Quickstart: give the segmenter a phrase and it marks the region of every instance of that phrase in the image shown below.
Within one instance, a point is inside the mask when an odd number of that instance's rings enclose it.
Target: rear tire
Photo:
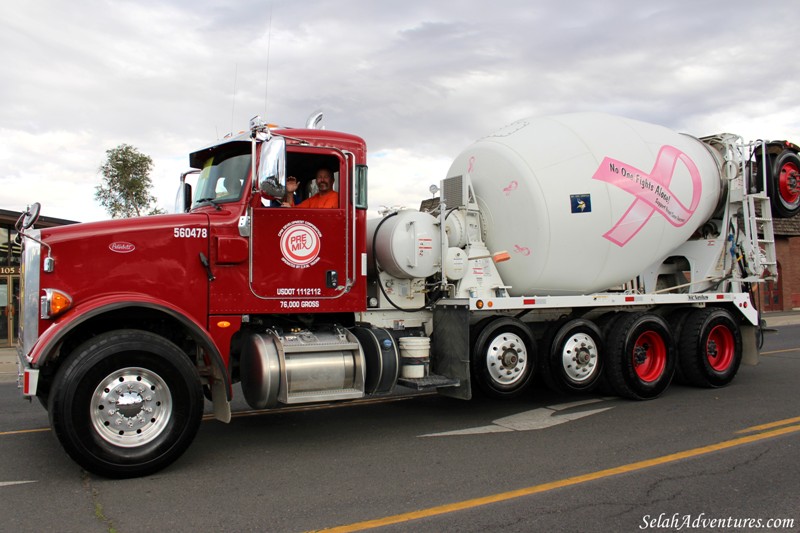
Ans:
[[[591,321],[584,319],[573,319],[555,326],[552,333],[547,336],[548,341],[544,347],[542,371],[545,381],[550,388],[558,392],[586,392],[591,390],[598,384],[602,369],[602,359],[605,355],[600,329]]]
[[[728,311],[718,308],[695,309],[687,318],[680,333],[679,362],[682,375],[688,384],[700,387],[721,387],[731,383],[738,371],[742,357],[742,340],[740,328]]]
[[[676,365],[675,343],[667,322],[660,316],[650,313],[636,313],[616,320],[608,340],[608,355],[605,374],[613,391],[620,396],[640,400],[654,399],[663,393],[669,385],[674,374]]]
[[[773,215],[778,218],[791,218],[800,212],[800,158],[794,151],[784,150],[773,162],[770,176],[768,180],[768,193],[772,207]]]
[[[203,394],[197,369],[179,348],[161,336],[139,330],[120,330],[105,333],[91,339],[77,348],[72,359],[64,364],[57,374],[49,396],[50,422],[57,437],[68,454],[87,471],[106,477],[121,478],[149,475],[171,464],[188,448],[198,430],[203,411]]]
[[[481,390],[489,396],[503,399],[512,398],[520,395],[529,387],[533,373],[536,355],[535,344],[529,329],[522,321],[508,317],[501,317],[486,323],[479,323],[480,330],[475,339],[470,360],[473,378]]]

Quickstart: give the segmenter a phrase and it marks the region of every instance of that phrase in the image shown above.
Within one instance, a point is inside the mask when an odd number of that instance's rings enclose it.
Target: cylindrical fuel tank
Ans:
[[[496,265],[511,295],[587,294],[611,288],[631,279],[657,261],[667,257],[713,215],[723,190],[717,163],[709,148],[698,139],[655,125],[606,114],[584,113],[520,120],[472,144],[457,157],[448,172],[448,177],[470,175],[485,226],[486,244],[491,251],[507,250],[512,259]]]

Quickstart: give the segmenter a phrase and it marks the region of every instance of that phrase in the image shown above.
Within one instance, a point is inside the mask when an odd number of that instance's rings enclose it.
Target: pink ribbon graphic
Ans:
[[[512,191],[515,191],[518,187],[518,183],[516,180],[512,180],[507,187],[505,187],[502,189],[507,197],[508,196],[510,195]]]
[[[629,208],[611,229],[604,234],[605,238],[621,247],[626,245],[645,225],[654,212],[659,212],[672,226],[681,227],[686,223],[695,211],[701,198],[702,184],[700,173],[696,165],[689,156],[673,146],[665,145],[660,149],[652,170],[649,174],[617,160],[607,157],[602,161],[593,178],[616,186],[633,195],[635,199]],[[688,208],[676,198],[669,187],[679,160],[685,165],[689,172],[692,185],[692,198]]]
[[[524,256],[530,256],[531,252],[530,248],[520,246],[516,244],[514,245],[515,249],[515,252],[518,253],[522,254]]]

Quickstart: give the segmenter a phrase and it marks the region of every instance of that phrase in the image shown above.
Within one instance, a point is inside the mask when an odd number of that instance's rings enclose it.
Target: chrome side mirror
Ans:
[[[261,148],[257,176],[260,190],[266,194],[273,197],[279,198],[285,196],[286,168],[286,151],[285,138],[278,136],[273,136],[269,141],[261,144]]]
[[[32,227],[37,221],[40,215],[41,207],[40,202],[36,202],[29,206],[28,206],[26,210],[17,221],[15,226],[18,231],[26,230]]]

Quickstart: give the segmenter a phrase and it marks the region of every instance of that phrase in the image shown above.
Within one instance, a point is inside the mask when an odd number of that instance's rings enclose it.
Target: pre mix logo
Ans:
[[[319,261],[319,255],[321,248],[321,233],[317,227],[310,223],[302,220],[287,223],[280,231],[278,235],[280,239],[280,246],[283,262],[295,268],[305,268],[314,264]]]

